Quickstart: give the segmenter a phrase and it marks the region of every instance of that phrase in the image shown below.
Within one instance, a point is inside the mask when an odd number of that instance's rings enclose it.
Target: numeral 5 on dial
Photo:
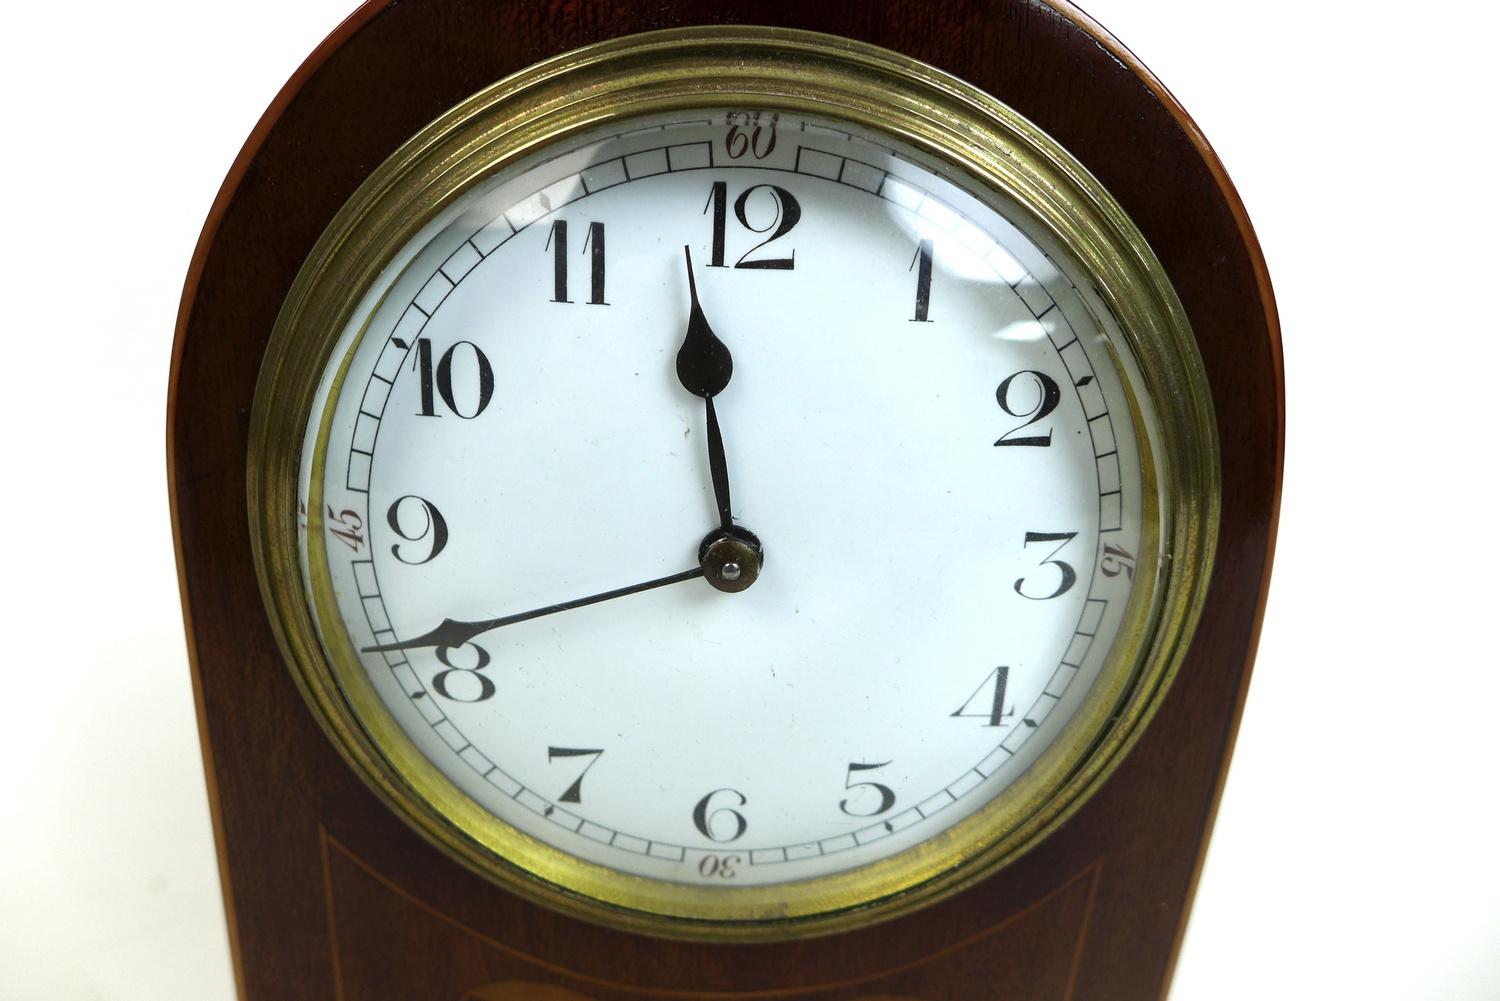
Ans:
[[[851,790],[871,790],[871,792],[862,792],[844,799],[840,803],[840,810],[849,816],[862,817],[874,817],[889,811],[896,802],[896,793],[884,784],[868,780],[854,781],[858,774],[877,770],[890,765],[891,761],[876,763],[848,763],[845,788]],[[873,804],[873,809],[863,808]]]

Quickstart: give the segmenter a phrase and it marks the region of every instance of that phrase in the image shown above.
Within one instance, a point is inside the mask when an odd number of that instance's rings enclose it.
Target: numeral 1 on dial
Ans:
[[[932,276],[933,242],[930,238],[919,242],[918,249],[908,270],[917,269],[917,279],[913,322],[931,322],[928,315],[929,310]]]

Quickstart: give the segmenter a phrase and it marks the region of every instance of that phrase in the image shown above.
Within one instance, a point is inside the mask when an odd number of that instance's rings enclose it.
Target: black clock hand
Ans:
[[[472,622],[464,622],[446,619],[435,629],[409,640],[363,647],[362,652],[384,652],[426,647],[452,649],[462,646],[480,633],[517,623],[704,576],[705,568],[700,566],[687,571],[645,582],[516,614]]]
[[[704,314],[698,297],[689,247],[684,246],[690,293],[690,314],[683,343],[676,357],[676,373],[684,388],[705,400],[707,420],[707,435],[710,473],[722,528],[728,531],[732,526],[730,491],[724,444],[712,398],[727,386],[732,376],[733,360],[728,347],[715,336]]]

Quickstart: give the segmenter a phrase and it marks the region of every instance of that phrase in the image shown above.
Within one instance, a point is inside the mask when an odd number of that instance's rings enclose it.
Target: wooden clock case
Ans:
[[[1248,680],[1268,581],[1279,495],[1284,418],[1279,338],[1269,279],[1248,219],[1219,161],[1183,110],[1135,58],[1076,8],[1031,0],[835,0],[814,5],[766,0],[408,0],[364,5],[309,57],[268,109],[235,162],[212,208],[187,278],[173,352],[168,421],[169,479],[184,611],[238,989],[244,1001],[626,1001],[728,998],[906,1001],[1160,998],[1165,994],[1215,812]],[[1157,717],[1103,788],[1038,848],[989,879],[921,911],[860,930],[797,942],[733,945],[676,942],[610,930],[545,909],[499,889],[441,854],[389,812],[340,758],[301,699],[271,633],[252,562],[246,506],[248,418],[262,354],[287,289],[326,224],[371,170],[421,127],[473,92],[540,59],[602,39],[658,28],[715,23],[763,24],[820,31],[878,44],[944,69],[994,94],[1056,138],[1102,181],[1143,231],[1179,293],[1200,346],[1216,408],[1223,468],[1222,520],[1208,603],[1185,664]]]

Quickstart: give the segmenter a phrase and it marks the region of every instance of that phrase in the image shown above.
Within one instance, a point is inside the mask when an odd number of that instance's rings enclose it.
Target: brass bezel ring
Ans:
[[[357,774],[404,820],[445,853],[514,893],[576,916],[643,933],[697,940],[768,940],[833,933],[891,917],[969,886],[1022,855],[1072,814],[1108,777],[1158,707],[1181,663],[1204,600],[1217,534],[1220,490],[1217,439],[1206,376],[1182,307],[1145,239],[1100,184],[1053,140],[999,101],[922,63],[872,46],[799,30],[719,27],[661,31],[604,42],[553,58],[491,86],[440,117],[379,166],[333,219],[296,278],[276,322],[256,390],[247,471],[252,546],[265,605],[290,671],[324,731]],[[1099,679],[1064,732],[1030,769],[990,803],[931,839],[883,860],[822,877],[756,887],[703,887],[647,879],[583,861],[520,832],[480,808],[419,753],[375,695],[347,635],[335,629],[321,637],[306,596],[311,592],[319,621],[338,621],[323,551],[321,481],[331,406],[321,413],[308,506],[308,563],[313,579],[306,581],[298,543],[298,478],[307,423],[340,336],[384,268],[430,219],[491,174],[559,140],[617,119],[708,106],[747,106],[840,119],[896,137],[951,169],[958,183],[998,192],[1027,211],[1052,245],[1078,267],[1122,334],[1124,379],[1143,465],[1143,551],[1124,623]],[[1135,388],[1143,388],[1156,424],[1146,421]],[[337,363],[333,401],[352,352]]]

